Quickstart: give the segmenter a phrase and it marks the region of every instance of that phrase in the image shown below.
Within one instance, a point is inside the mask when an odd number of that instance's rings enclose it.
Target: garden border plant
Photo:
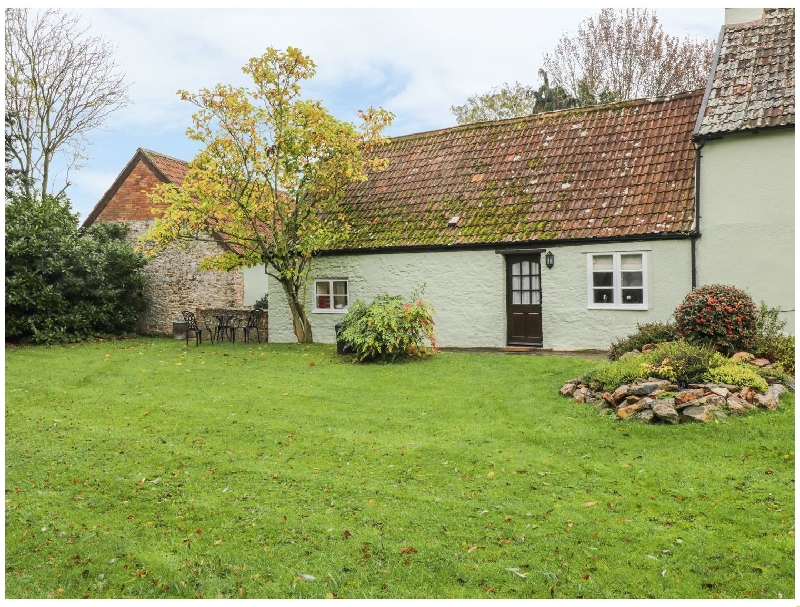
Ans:
[[[368,305],[358,300],[351,305],[349,311],[341,323],[342,327],[337,336],[357,362],[392,362],[405,358],[417,358],[436,353],[437,350],[432,307],[422,299],[423,288],[413,293],[411,302],[404,301],[401,295],[391,296],[385,293],[378,296]]]

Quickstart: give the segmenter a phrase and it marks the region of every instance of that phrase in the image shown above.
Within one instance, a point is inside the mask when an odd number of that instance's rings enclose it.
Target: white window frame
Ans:
[[[338,314],[343,314],[348,313],[350,297],[348,280],[343,278],[335,278],[333,279],[318,279],[314,281],[313,308],[313,313]],[[344,283],[346,290],[345,296],[346,298],[346,305],[342,308],[334,308],[334,283]],[[321,283],[327,283],[331,306],[330,308],[318,308],[318,289],[317,285]]]
[[[648,292],[649,288],[648,275],[648,260],[646,251],[625,251],[599,252],[587,253],[587,285],[588,309],[635,310],[648,310]],[[621,259],[622,255],[640,255],[642,262],[642,291],[643,299],[642,303],[626,304],[622,301],[622,280]],[[596,256],[611,256],[613,260],[613,296],[614,302],[609,304],[594,303],[593,268],[593,261]]]

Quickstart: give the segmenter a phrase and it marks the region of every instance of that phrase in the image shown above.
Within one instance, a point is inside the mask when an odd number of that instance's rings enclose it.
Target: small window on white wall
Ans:
[[[327,312],[342,313],[347,312],[348,306],[348,284],[347,280],[315,280],[315,312]]]
[[[611,309],[647,309],[647,290],[646,253],[641,252],[631,253],[614,252],[589,254],[587,259],[588,271],[588,308]]]

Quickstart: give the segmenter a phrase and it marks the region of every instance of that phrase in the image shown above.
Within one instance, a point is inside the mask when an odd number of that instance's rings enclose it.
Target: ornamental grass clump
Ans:
[[[676,332],[691,344],[708,346],[726,355],[730,355],[737,351],[746,350],[751,347],[756,336],[756,308],[750,296],[738,288],[731,286],[714,284],[703,286],[687,294],[683,301],[674,312]]]
[[[361,362],[376,361],[391,362],[404,358],[417,358],[436,352],[436,341],[433,329],[434,325],[431,306],[419,297],[414,297],[412,302],[405,302],[401,296],[391,296],[383,294],[374,299],[371,304],[367,305],[360,301],[355,302],[343,320],[344,328],[338,336],[349,348],[355,360]]]

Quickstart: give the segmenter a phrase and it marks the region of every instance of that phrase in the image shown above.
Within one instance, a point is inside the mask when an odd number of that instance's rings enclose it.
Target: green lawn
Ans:
[[[784,397],[779,410],[707,425],[658,426],[616,421],[558,395],[561,384],[600,362],[580,358],[443,353],[419,362],[387,366],[349,364],[336,357],[333,346],[218,344],[198,347],[166,338],[6,350],[6,598],[33,597],[447,598],[789,598],[794,597],[794,397]]]

